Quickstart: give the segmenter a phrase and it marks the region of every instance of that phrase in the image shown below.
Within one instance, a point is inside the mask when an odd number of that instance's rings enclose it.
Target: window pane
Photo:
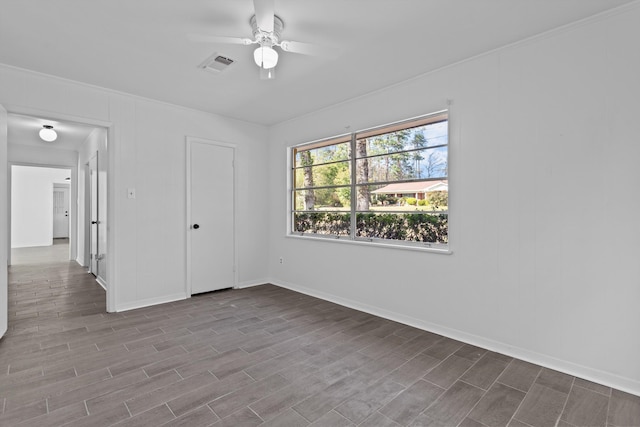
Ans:
[[[370,213],[357,213],[356,218],[356,237],[375,239],[385,239],[401,241],[423,242],[434,243],[448,243],[448,213],[437,214],[417,213],[394,213],[390,212],[378,213]]]
[[[294,169],[294,178],[295,188],[315,187],[339,185],[349,185],[351,180],[350,171],[350,164],[347,160],[343,162],[305,167]]]
[[[387,154],[404,151],[444,145],[448,144],[448,124],[446,120],[440,122],[397,131],[386,133],[357,140],[358,144],[363,144],[363,147],[358,146],[356,157],[373,156],[383,154]],[[363,150],[366,145],[366,151]]]
[[[400,152],[381,156],[357,159],[356,173],[357,183],[394,181],[427,178],[446,178],[448,169],[447,154],[448,149],[445,145],[444,147],[433,148],[406,152]]]
[[[351,188],[347,186],[342,187],[302,190],[298,190],[294,191],[294,210],[303,210],[307,211],[314,210],[349,211],[351,206]]]
[[[320,164],[327,163],[349,159],[350,147],[349,141],[344,143],[329,145],[308,150],[297,150],[295,154],[295,167],[305,166],[311,164]]]
[[[448,245],[448,113],[444,110],[429,115],[341,136],[309,143],[292,149],[293,158],[291,199],[292,203],[292,232],[347,237],[351,239],[396,242]]]
[[[357,185],[357,211],[372,211],[377,212],[382,211],[395,212],[418,211],[425,212],[444,211],[448,210],[448,180],[437,180],[433,181],[415,181],[399,183],[393,183],[386,185]]]
[[[348,236],[350,233],[350,213],[334,212],[294,212],[293,219],[293,232],[304,233],[311,233],[325,235]]]

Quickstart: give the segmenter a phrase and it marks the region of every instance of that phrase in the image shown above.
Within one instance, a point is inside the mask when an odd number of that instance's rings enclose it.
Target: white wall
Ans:
[[[64,178],[70,177],[71,169],[59,169],[13,165],[11,169],[11,248],[42,246],[50,246],[53,241],[53,183],[69,184]]]
[[[77,197],[77,172],[78,152],[69,150],[59,149],[44,146],[38,147],[18,144],[17,141],[9,141],[8,148],[8,159],[10,164],[27,165],[49,167],[47,166],[68,167],[71,169],[70,201],[70,259],[76,259],[76,246],[77,210],[73,204]]]
[[[261,221],[255,221],[254,207],[267,207],[267,148],[265,127],[105,90],[9,67],[0,66],[0,104],[4,104],[8,111],[37,112],[43,115],[110,127],[108,141],[109,162],[111,166],[109,181],[109,286],[113,285],[114,301],[108,301],[112,309],[121,310],[185,297],[186,193],[185,137],[190,136],[237,144],[238,234],[238,278],[240,285],[264,283],[267,277],[266,253],[268,232]],[[127,188],[137,188],[137,199],[126,199]]]
[[[270,275],[276,283],[527,359],[640,394],[640,245],[640,191],[640,143],[640,54],[636,44],[640,37],[640,8],[636,6],[515,45],[273,127],[270,131]],[[346,125],[353,131],[446,108],[446,99],[453,100],[450,117],[450,230],[452,255],[286,237],[287,197],[286,146],[344,133]]]

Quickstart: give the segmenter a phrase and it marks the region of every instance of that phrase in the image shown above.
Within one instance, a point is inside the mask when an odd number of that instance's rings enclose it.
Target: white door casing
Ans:
[[[234,164],[235,150],[234,146],[193,138],[187,138],[187,295],[189,295],[232,287],[236,287],[235,257],[235,183]]]
[[[7,269],[9,249],[9,224],[8,217],[9,213],[8,208],[8,168],[7,145],[7,111],[0,103],[0,338],[4,335],[8,327],[8,284]]]
[[[96,152],[97,160],[97,218],[98,224],[97,247],[97,259],[98,269],[97,280],[106,290],[107,284],[108,245],[107,239],[108,235],[107,228],[108,221],[107,212],[107,185],[108,171],[107,167],[108,163],[106,156],[99,156]]]
[[[90,213],[89,217],[90,225],[90,248],[89,252],[90,256],[89,271],[97,277],[99,272],[97,259],[98,257],[98,178],[98,152],[89,161],[90,186],[89,190],[90,202]]]
[[[69,185],[64,185],[54,184],[53,191],[53,238],[69,238]]]

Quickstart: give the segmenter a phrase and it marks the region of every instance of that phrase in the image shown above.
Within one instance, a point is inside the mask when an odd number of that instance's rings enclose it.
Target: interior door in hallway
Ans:
[[[64,185],[54,184],[53,193],[53,238],[69,238],[69,185]]]
[[[187,280],[191,295],[235,286],[235,253],[234,208],[235,193],[234,188],[234,147],[189,138],[187,142],[187,182],[188,187],[187,210],[189,225],[187,243]]]

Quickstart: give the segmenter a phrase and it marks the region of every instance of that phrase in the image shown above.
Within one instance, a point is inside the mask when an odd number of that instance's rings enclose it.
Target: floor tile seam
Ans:
[[[543,370],[544,369],[539,369],[539,370],[536,376],[530,386],[528,391],[525,392],[525,396],[524,397],[514,412],[508,424],[515,419],[516,420],[528,426],[530,425],[522,421],[516,418],[516,416],[518,412],[527,398],[529,394],[529,392],[540,376]]]
[[[288,409],[292,410],[299,415],[304,419],[310,423],[308,424],[312,424],[314,421],[311,420],[304,416],[304,415],[294,408],[297,404],[293,406],[290,406]],[[273,418],[275,418],[279,415],[287,411],[286,410],[286,409],[282,411],[281,412]],[[335,408],[333,408],[329,411],[331,411]],[[300,402],[298,403],[303,403],[301,402]]]
[[[477,401],[472,407],[465,415],[462,419],[469,417],[469,416],[482,400],[487,394],[488,392],[493,386],[496,382],[495,380],[490,387],[486,390],[484,390],[476,386],[473,387],[475,387],[483,391],[482,395],[480,397]],[[458,380],[466,384],[473,386],[474,385],[470,384],[462,380]],[[475,421],[481,424],[486,425],[477,420],[472,418]]]
[[[357,425],[359,426],[364,424],[370,418],[375,414],[377,414],[385,419],[386,419],[395,424],[400,426],[401,425],[394,420],[382,413],[378,410],[377,410],[360,423]]]
[[[448,390],[458,381],[462,381],[462,377],[469,371],[473,368],[480,359],[478,359],[469,366],[468,368],[457,377],[453,384],[446,388],[446,390]],[[453,356],[458,357],[456,358],[472,361],[469,359],[454,355],[453,353],[448,356],[446,360],[450,357]],[[476,386],[475,386],[473,387],[480,388]],[[472,386],[474,385],[470,384],[468,384]],[[424,374],[427,375],[429,374]]]
[[[168,402],[163,402],[163,403],[153,408],[164,406],[163,405],[167,407],[174,418],[173,419],[174,421],[177,417],[178,418],[171,408],[169,406],[167,403]],[[170,420],[166,422],[173,421],[171,420]],[[125,405],[126,407],[126,403],[125,401]],[[133,417],[133,415],[129,414]],[[144,413],[143,411],[141,414]],[[165,424],[167,423],[162,423]],[[128,407],[127,408],[128,410]]]
[[[16,399],[17,400],[26,396],[33,395],[35,391],[36,400],[41,399],[46,399],[50,396],[53,391],[48,389],[53,389],[58,388],[61,386],[66,387],[71,384],[65,384],[72,381],[80,377],[76,375],[75,377],[65,378],[55,382],[43,385],[35,389],[26,390],[14,395],[7,395],[6,398]],[[67,392],[72,392],[84,387],[89,386],[113,377],[107,378],[100,378],[95,380],[95,381],[80,385],[79,387],[69,389]],[[45,390],[44,395],[40,395],[41,391]]]
[[[608,398],[608,400],[611,396],[611,387],[608,394],[603,393],[596,390],[591,389],[574,383],[574,387],[578,387],[578,388],[592,392]],[[578,377],[574,377],[577,379],[578,379]]]
[[[458,425],[463,422],[464,422],[465,419],[468,418],[479,424],[484,427],[494,427],[492,426],[488,426],[488,425],[468,416],[468,414],[466,415]],[[507,425],[508,427],[508,424]]]
[[[508,426],[511,422],[511,421],[515,420],[520,423],[528,427],[537,427],[532,425],[525,422],[517,418],[513,417],[509,422]]]
[[[442,389],[442,391],[433,402],[432,402],[419,413],[410,420],[410,422],[414,421],[416,419],[421,415],[427,411],[439,401],[440,401],[442,397],[449,389],[445,389],[442,387],[429,381],[424,379],[419,379],[433,385],[438,388]],[[405,388],[402,392],[398,394],[398,396],[402,393],[404,393],[409,388]],[[391,420],[393,421],[397,423],[395,420]],[[391,419],[392,418],[386,417],[387,418]],[[383,415],[385,414],[380,413]],[[391,402],[394,400],[390,401]],[[383,408],[378,408],[381,409]]]
[[[356,422],[338,412],[337,409],[343,404],[349,401],[353,398],[359,395],[361,391],[363,392],[364,390],[359,390],[350,394],[342,400],[336,405],[322,415],[323,416],[330,412],[335,412],[340,416],[355,424]],[[405,389],[396,394],[393,398],[389,399],[386,403],[381,406],[376,411],[381,408],[394,399],[405,390],[409,388],[393,381],[389,381],[400,386]],[[309,420],[301,414],[299,414],[306,419],[311,423],[315,422]],[[378,383],[381,379],[377,380],[379,381],[374,382],[371,386]],[[364,387],[365,390],[369,387]],[[292,409],[296,409],[292,407]]]
[[[353,424],[356,425],[357,422],[349,417],[349,416],[343,414],[339,411],[337,410],[342,404],[332,410],[334,412],[335,412]],[[373,413],[369,415],[369,416],[376,412],[377,412],[378,409],[380,409],[383,405],[381,407],[376,409]],[[349,401],[344,401],[343,404],[347,402]],[[365,421],[367,417],[368,418],[367,416],[365,419]],[[362,422],[364,421],[363,419]]]
[[[565,401],[563,405],[562,409],[557,419],[556,420],[555,425],[557,425],[561,419],[563,422],[563,416],[567,406],[569,398],[573,390],[575,382],[576,377],[572,377],[572,383],[568,393],[566,395]]]
[[[499,377],[504,373],[515,359],[512,359],[505,367],[500,374],[496,376],[496,379],[492,383],[486,390],[480,389],[483,390],[483,394],[470,411],[466,414],[465,418],[469,416],[477,406],[480,402],[487,394],[496,384],[500,384],[512,390],[521,391],[524,395],[520,403],[512,415],[510,421],[513,417],[526,397],[527,392],[523,392],[523,391],[516,388],[502,383],[498,381]],[[473,420],[479,423],[485,425],[474,418]],[[461,381],[466,383],[464,380],[459,380]]]
[[[608,398],[607,405],[607,409],[605,421],[605,426],[609,427],[609,417],[611,406],[611,401],[613,397],[613,388],[611,388],[610,391],[610,395]]]
[[[525,393],[525,398],[528,393],[528,390],[523,390],[512,385],[507,384],[499,380],[499,378],[495,381],[494,385],[496,383],[510,388],[521,392]],[[535,382],[531,384],[533,385]],[[531,388],[530,386],[529,389]]]

